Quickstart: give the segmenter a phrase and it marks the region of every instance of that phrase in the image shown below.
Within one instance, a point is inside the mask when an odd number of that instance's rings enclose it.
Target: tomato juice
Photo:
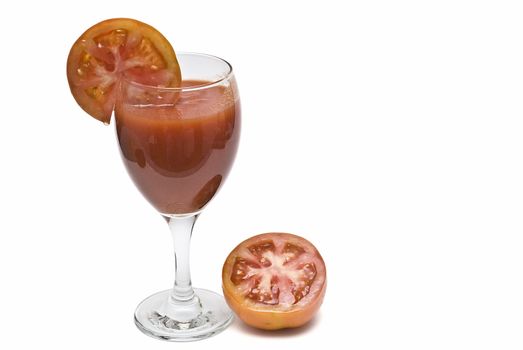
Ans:
[[[143,195],[161,214],[181,214],[198,212],[210,201],[229,172],[234,160],[238,145],[240,129],[240,106],[235,81],[227,82],[228,86],[203,81],[187,80],[182,82],[182,87],[175,103],[137,103],[126,97],[117,100],[115,112],[116,128],[122,158],[130,176]]]

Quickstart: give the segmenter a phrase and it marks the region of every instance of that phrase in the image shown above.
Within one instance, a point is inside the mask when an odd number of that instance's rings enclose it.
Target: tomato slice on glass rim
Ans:
[[[224,264],[222,272],[223,291],[227,302],[240,319],[249,325],[258,328],[267,330],[298,327],[310,321],[319,308],[323,300],[326,288],[326,270],[324,262],[320,254],[312,244],[302,237],[286,233],[267,233],[254,236],[240,243],[229,255]]]
[[[109,123],[114,108],[118,84],[123,77],[142,84],[165,87],[179,87],[181,83],[181,74],[174,50],[169,42],[161,33],[151,26],[133,19],[123,18],[115,18],[106,20],[94,25],[82,34],[73,45],[70,51],[67,62],[67,75],[70,88],[73,95],[78,104],[91,116],[105,123]]]

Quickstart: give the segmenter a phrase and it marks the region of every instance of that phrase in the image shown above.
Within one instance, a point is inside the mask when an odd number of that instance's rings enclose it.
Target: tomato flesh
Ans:
[[[243,242],[234,249],[225,262],[222,275],[224,294],[229,304],[242,320],[254,327],[266,329],[275,329],[300,326],[310,320],[321,304],[325,292],[326,282],[326,269],[320,254],[311,243],[298,236],[284,233],[269,233],[253,237]]]
[[[233,269],[236,273],[231,276],[231,281],[236,285],[247,284],[249,292],[246,297],[256,302],[273,305],[278,304],[295,304],[309,293],[311,284],[316,276],[316,269],[314,263],[294,263],[299,256],[305,253],[304,249],[292,244],[287,243],[284,248],[281,255],[277,255],[275,251],[275,247],[272,241],[266,241],[249,246],[248,249],[257,261],[248,260],[241,257],[236,257]]]

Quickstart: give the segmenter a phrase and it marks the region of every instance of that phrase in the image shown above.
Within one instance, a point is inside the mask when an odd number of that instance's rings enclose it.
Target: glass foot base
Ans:
[[[163,291],[152,295],[141,302],[138,306],[135,312],[135,323],[142,332],[154,338],[170,341],[191,341],[203,339],[209,337],[218,333],[225,329],[233,320],[233,316],[232,312],[226,304],[224,298],[219,294],[203,289],[194,289],[195,294],[197,295],[201,303],[202,311],[200,315],[192,320],[180,322],[159,313],[165,302],[169,297],[171,290]]]

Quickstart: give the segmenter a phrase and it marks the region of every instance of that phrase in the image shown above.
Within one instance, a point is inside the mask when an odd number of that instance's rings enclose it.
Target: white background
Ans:
[[[223,1],[73,1],[60,3],[19,0],[0,4],[0,107],[0,349],[105,349],[230,348],[247,349],[342,347],[346,349],[523,349],[523,9],[520,1],[349,1],[345,2]],[[323,306],[315,322],[301,330],[266,333],[246,328],[238,320],[219,336],[189,344],[170,344],[147,337],[135,328],[132,317],[136,304],[149,294],[170,287],[173,277],[172,247],[165,222],[139,194],[125,172],[116,147],[114,129],[89,118],[75,103],[66,84],[65,64],[70,45],[92,24],[110,17],[132,17],[154,25],[171,40],[175,50],[212,53],[230,61],[236,70],[243,106],[242,140],[235,166],[223,189],[198,220],[193,238],[192,267],[194,285],[219,291],[221,265],[229,251],[244,238],[266,231],[289,231],[310,239],[321,252],[327,264],[329,285]]]

